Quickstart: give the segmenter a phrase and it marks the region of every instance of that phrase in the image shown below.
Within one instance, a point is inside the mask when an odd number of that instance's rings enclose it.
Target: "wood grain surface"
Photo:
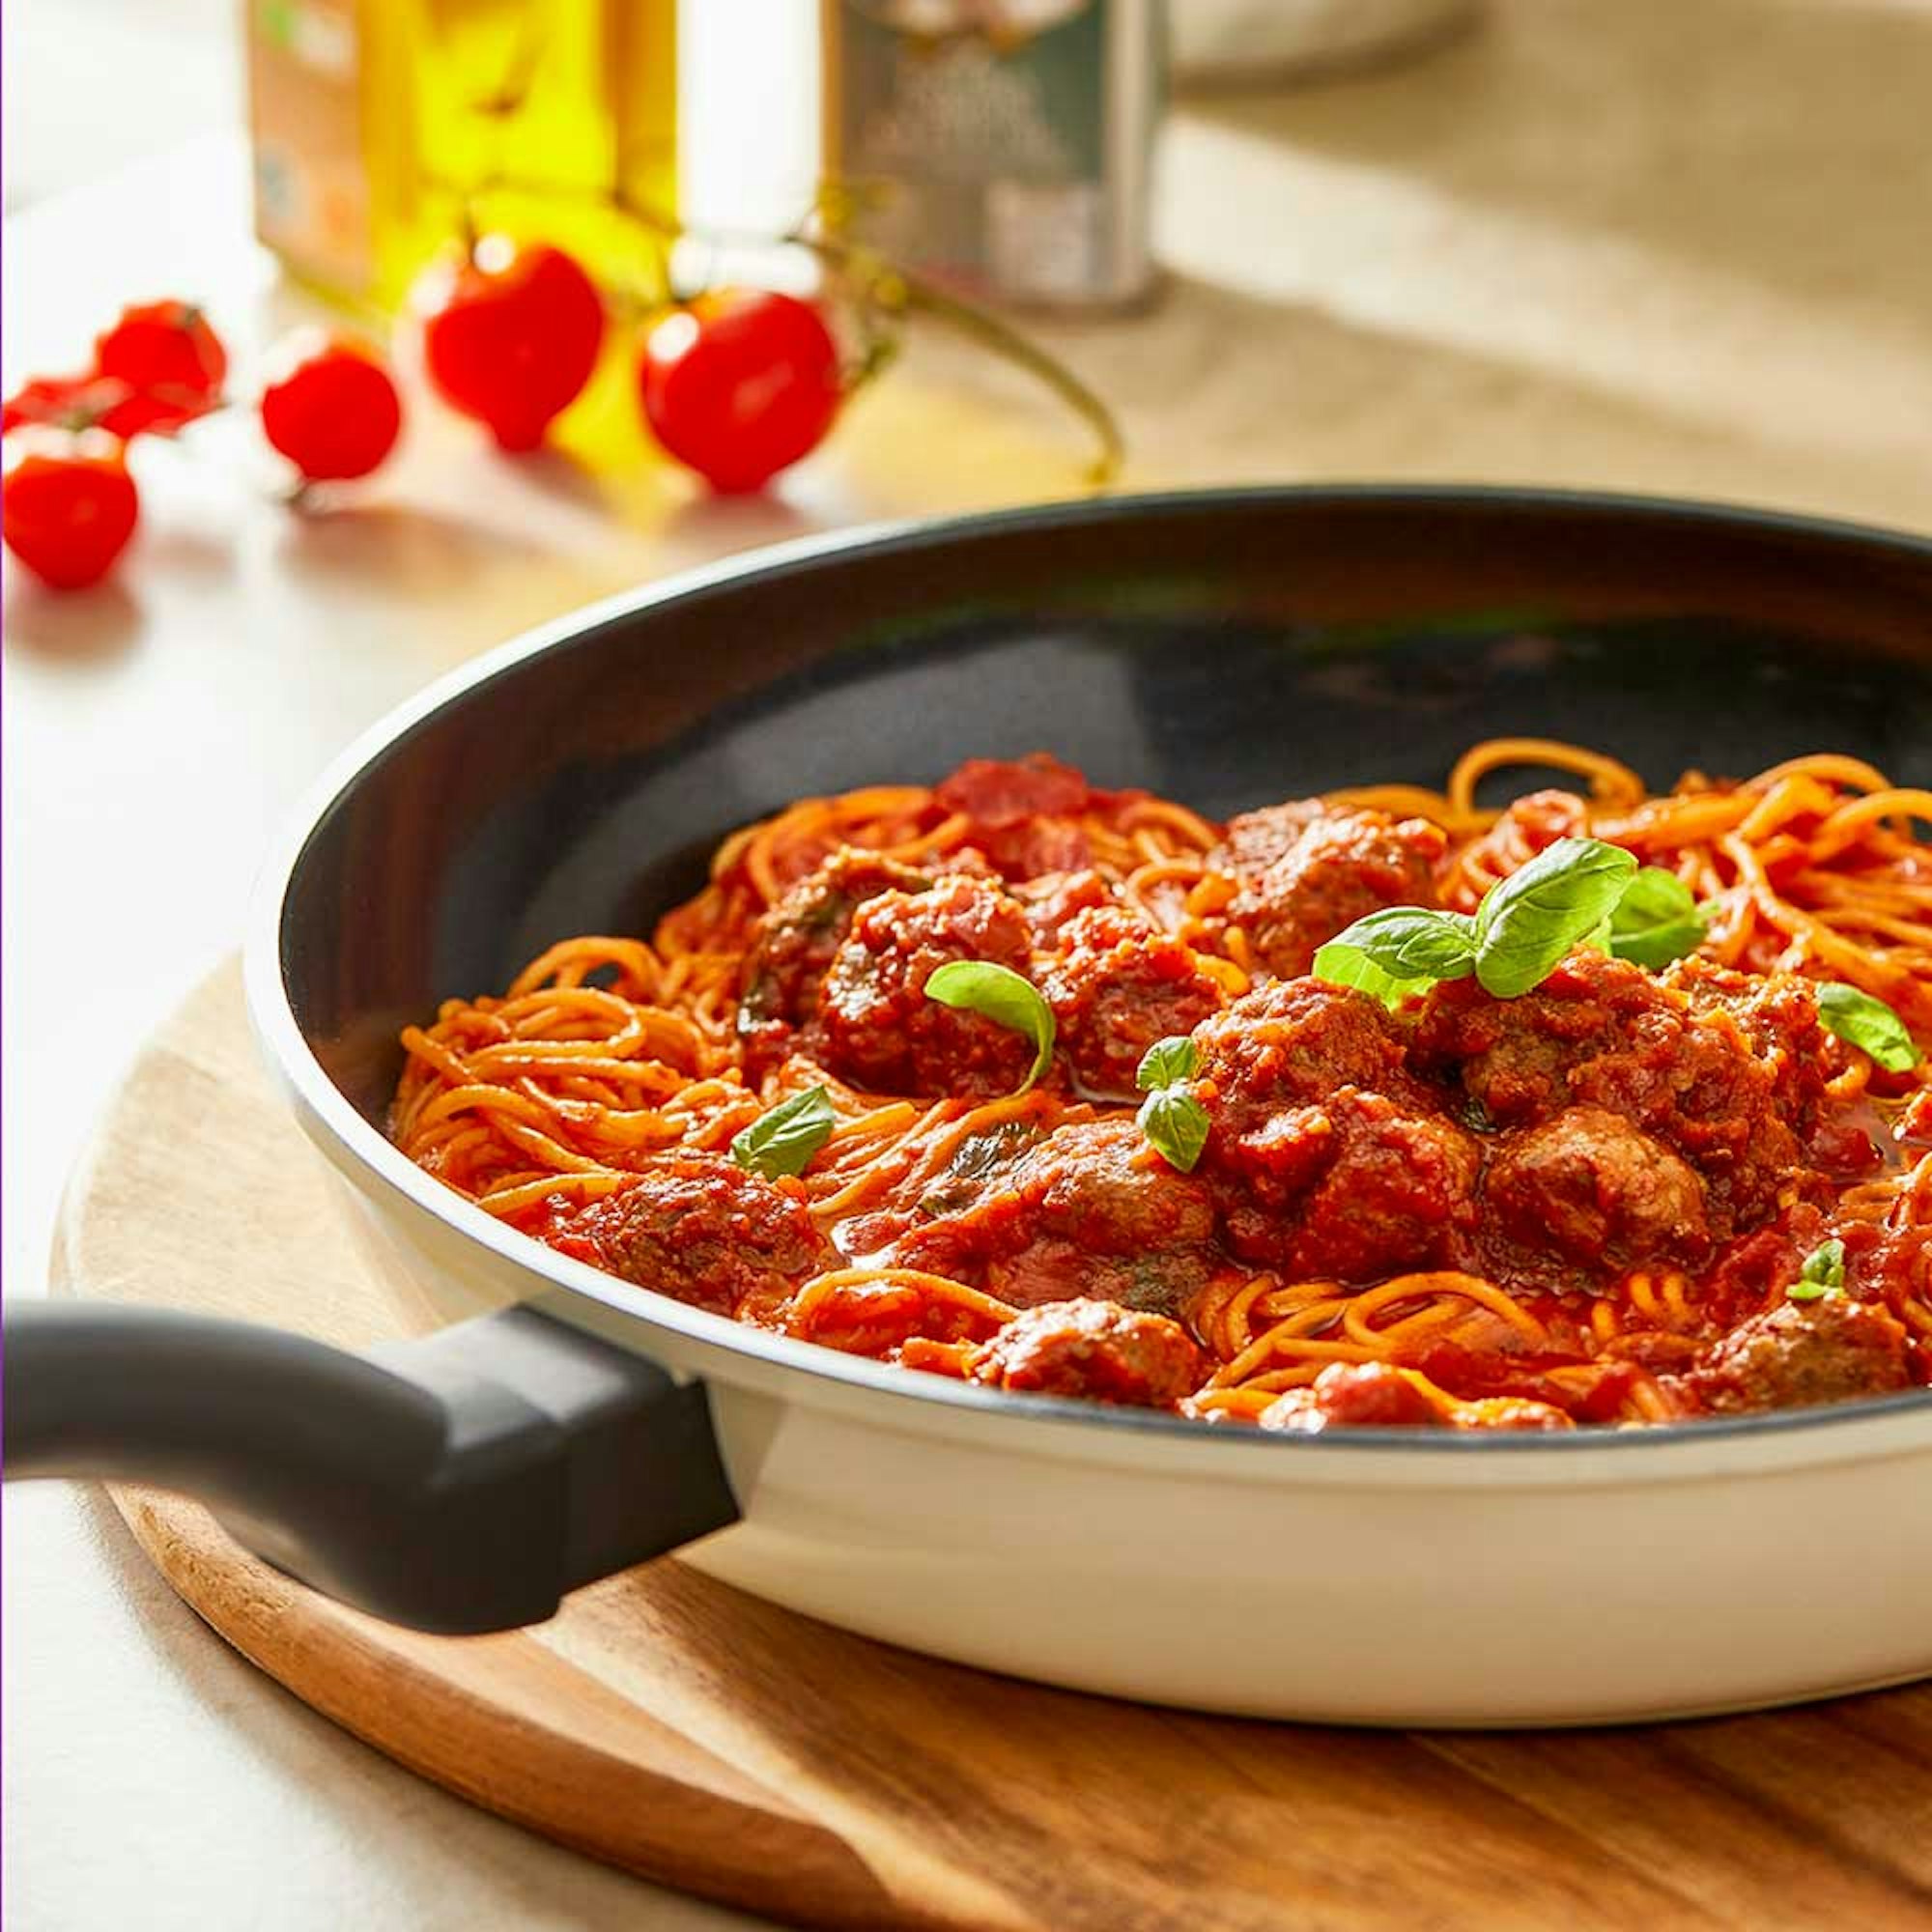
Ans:
[[[131,1490],[115,1500],[171,1585],[227,1640],[308,1703],[398,1761],[487,1808],[616,1865],[799,1925],[1021,1932],[1134,1932],[1134,1928],[1372,1928],[1932,1926],[1932,1685],[1759,1717],[1643,1729],[1533,1734],[1392,1734],[1204,1719],[1025,1686],[851,1637],[662,1562],[583,1591],[541,1630],[478,1639],[425,1638],[336,1607],[244,1556],[196,1506]],[[431,1319],[418,1293],[377,1273],[353,1240],[333,1179],[287,1119],[256,1065],[233,968],[202,986],[129,1070],[68,1195],[55,1255],[56,1291],[265,1319],[351,1346],[423,1329]]]

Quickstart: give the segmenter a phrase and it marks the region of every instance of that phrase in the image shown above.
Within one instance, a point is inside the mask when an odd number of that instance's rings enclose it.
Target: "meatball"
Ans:
[[[1428,993],[1417,1018],[1411,1060],[1426,1070],[1441,1073],[1461,1086],[1489,1120],[1498,1125],[1533,1122],[1571,1103],[1570,1075],[1603,1054],[1655,1041],[1666,1051],[1682,1033],[1681,1002],[1674,1003],[1641,968],[1596,952],[1574,952],[1531,992],[1504,1002],[1485,992],[1473,977],[1442,983]]]
[[[1223,989],[1204,969],[1192,950],[1171,935],[1149,932],[1112,907],[1080,913],[1065,929],[1065,950],[1044,980],[1042,989],[1055,1013],[1060,1038],[1076,1079],[1090,1094],[1114,1099],[1133,1096],[1137,1067],[1147,1049],[1163,1037],[1188,1034],[1226,1004]]]
[[[1315,821],[1330,814],[1333,809],[1320,798],[1306,798],[1236,815],[1228,822],[1223,841],[1207,855],[1207,867],[1245,881],[1259,876],[1283,857]]]
[[[1385,1094],[1346,1087],[1321,1104],[1287,1109],[1232,1144],[1209,1137],[1209,1181],[1221,1209],[1226,1244],[1244,1260],[1296,1276],[1365,1282],[1417,1269],[1464,1266],[1469,1260],[1479,1215],[1476,1187],[1482,1153],[1474,1135],[1442,1114],[1412,1110]]]
[[[1693,956],[1675,962],[1662,977],[1665,984],[1683,994],[1693,1011],[1718,1025],[1732,1024],[1770,1077],[1774,1103],[1804,1145],[1807,1161],[1843,1182],[1864,1177],[1883,1164],[1880,1147],[1887,1130],[1863,1094],[1849,1102],[1833,1100],[1827,1087],[1851,1065],[1851,1051],[1823,1026],[1818,1014],[1816,983],[1790,974],[1745,975]]]
[[[1092,795],[1085,775],[1045,753],[1033,753],[1018,760],[968,759],[935,787],[934,798],[947,811],[966,814],[980,828],[1000,831],[1039,815],[1069,816],[1085,809]]]
[[[1417,1386],[1415,1377],[1385,1363],[1337,1363],[1323,1370],[1308,1387],[1289,1391],[1264,1410],[1259,1420],[1264,1429],[1318,1433],[1329,1427],[1441,1427],[1446,1419],[1441,1406]]]
[[[1076,819],[1092,797],[1084,775],[1044,753],[1033,753],[1018,761],[970,759],[935,788],[935,801],[950,812],[962,813],[971,820],[970,838],[1007,877],[1018,879],[1086,867],[1092,859],[1090,841]]]
[[[1199,1296],[1213,1273],[1213,1257],[1204,1249],[1175,1249],[1137,1255],[1094,1254],[1062,1238],[1043,1237],[991,1260],[982,1272],[987,1292],[1016,1308],[1030,1308],[1079,1297],[1180,1320]]]
[[[1016,1178],[1020,1225],[1029,1234],[1026,1245],[997,1261],[986,1277],[992,1292],[1021,1307],[1079,1294],[1166,1315],[1179,1315],[1208,1282],[1215,1222],[1213,1207],[1205,1184],[1177,1171],[1150,1147],[1131,1119],[1117,1119],[1061,1126],[1027,1152]]]
[[[837,1073],[870,1091],[908,1094],[991,1096],[1013,1090],[1025,1079],[1035,1051],[1024,1037],[978,1012],[949,1008],[924,996],[925,981],[939,967],[956,960],[988,960],[1025,975],[1030,962],[1029,933],[1019,905],[996,887],[973,876],[945,880],[923,895],[888,892],[860,907],[820,988],[819,1016],[827,1065]]]
[[[753,1060],[781,1058],[791,1031],[809,1022],[815,1012],[819,987],[861,904],[890,890],[913,895],[926,890],[930,880],[905,867],[872,853],[843,847],[800,882],[759,919],[743,968],[736,1031]]]
[[[894,1247],[895,1263],[974,1280],[1015,1306],[1026,1307],[1083,1296],[1170,1315],[1179,1313],[1204,1287],[1213,1264],[1214,1209],[1204,1184],[1173,1169],[1148,1145],[1131,1119],[1065,1122],[1040,1139],[1007,1143],[1025,1148],[1015,1161],[1003,1146],[1000,1168],[952,1210],[905,1234]],[[927,1202],[953,1198],[928,1193]]]
[[[1662,982],[1683,994],[1691,1009],[1699,1012],[1730,1014],[1756,1053],[1769,1060],[1789,1061],[1795,1065],[1822,1063],[1833,1059],[1834,1043],[1818,1019],[1814,983],[1790,974],[1744,974],[1694,955],[1675,961],[1661,974]],[[1818,1067],[1829,1078],[1843,1066]]]
[[[1417,1019],[1410,1064],[1457,1084],[1487,1122],[1501,1126],[1534,1124],[1578,1103],[1618,1115],[1663,1144],[1697,1171],[1704,1183],[1709,1232],[1719,1241],[1769,1219],[1801,1156],[1797,1137],[1777,1109],[1776,1078],[1728,1013],[1697,1010],[1689,999],[1630,962],[1580,950],[1564,961],[1532,992],[1511,1000],[1492,999],[1471,978],[1433,988]]]
[[[1113,887],[1096,870],[1085,869],[1065,872],[1050,872],[1018,885],[1013,889],[1026,904],[1026,915],[1037,946],[1045,951],[1058,951],[1064,946],[1065,929],[1083,913],[1103,908],[1122,920],[1124,931],[1145,932],[1152,929],[1139,914],[1117,898]]]
[[[1213,1236],[1213,1211],[1203,1184],[1173,1168],[1150,1147],[1132,1119],[1118,1118],[1064,1124],[1032,1147],[1021,1160],[1015,1184],[1030,1226],[1096,1253],[1134,1254],[1161,1248],[1206,1245]]]
[[[727,1314],[781,1302],[810,1276],[840,1264],[838,1256],[817,1229],[802,1198],[719,1155],[675,1152],[655,1159],[632,1184],[585,1208],[561,1230],[560,1246],[588,1248],[587,1259],[623,1279],[714,1313]]]
[[[1569,1107],[1545,1122],[1506,1133],[1492,1154],[1484,1184],[1491,1233],[1530,1255],[1551,1254],[1579,1266],[1621,1269],[1667,1262],[1696,1264],[1712,1250],[1701,1180],[1688,1163],[1623,1119],[1599,1107]]]
[[[1436,903],[1433,869],[1448,848],[1442,829],[1422,818],[1397,820],[1380,811],[1334,811],[1312,821],[1281,857],[1260,874],[1251,876],[1229,907],[1229,917],[1243,926],[1257,959],[1278,977],[1307,974],[1319,948],[1362,916],[1391,905]]]
[[[1400,1028],[1378,1002],[1357,991],[1306,980],[1260,986],[1196,1030],[1202,1090],[1209,1094],[1210,1128],[1201,1167],[1221,1210],[1228,1245],[1244,1260],[1357,1279],[1408,1267],[1454,1264],[1463,1252],[1479,1154],[1474,1139],[1444,1116],[1405,1071]]]
[[[983,1346],[970,1372],[972,1380],[1017,1392],[1057,1395],[1128,1406],[1171,1408],[1204,1381],[1208,1368],[1198,1347],[1178,1323],[1157,1315],[1132,1311],[1105,1301],[1068,1300],[1025,1310]]]
[[[1238,999],[1195,1030],[1201,1080],[1215,1090],[1210,1149],[1241,1140],[1285,1109],[1321,1100],[1345,1085],[1392,1092],[1405,1087],[1402,1035],[1379,1002],[1358,991],[1308,980],[1264,983]]]
[[[1906,1329],[1888,1310],[1837,1293],[1806,1304],[1787,1301],[1743,1322],[1711,1350],[1701,1364],[1683,1379],[1685,1391],[1705,1409],[1721,1413],[1817,1406],[1903,1389],[1911,1384]]]

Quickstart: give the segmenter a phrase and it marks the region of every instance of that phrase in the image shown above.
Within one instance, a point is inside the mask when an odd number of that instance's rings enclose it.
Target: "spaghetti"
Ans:
[[[1888,1004],[1920,1040],[1932,1033],[1932,802],[1845,755],[1800,757],[1738,783],[1690,774],[1662,795],[1606,754],[1536,739],[1496,739],[1467,752],[1440,790],[1371,785],[1252,813],[1224,826],[1143,791],[1100,791],[1053,759],[970,763],[939,786],[877,785],[798,803],[723,841],[703,891],[664,915],[651,938],[587,935],[552,946],[497,997],[446,1001],[430,1025],[408,1028],[390,1131],[408,1156],[497,1219],[640,1284],[825,1346],[998,1385],[1176,1407],[1209,1422],[1298,1429],[1378,1423],[1486,1428],[1650,1423],[1932,1382],[1932,1080],[1885,1069],[1823,1030],[1805,981],[1837,980]],[[1579,952],[1525,998],[1495,1002],[1464,980],[1396,1011],[1303,977],[1313,947],[1377,904],[1424,901],[1462,912],[1560,837],[1617,844],[1689,887],[1705,923],[1696,956],[1657,973]],[[1032,981],[1058,1020],[1058,1055],[1047,1080],[1016,1094],[1030,1052],[981,1012],[941,1010],[923,982],[947,958],[994,960]],[[1198,1172],[1182,1174],[1138,1132],[1131,1066],[1154,1037],[1192,1037],[1209,1130]],[[750,1173],[730,1151],[774,1108],[817,1090],[830,1122],[794,1173]],[[1496,781],[1524,768],[1571,776],[1575,787],[1483,803]]]

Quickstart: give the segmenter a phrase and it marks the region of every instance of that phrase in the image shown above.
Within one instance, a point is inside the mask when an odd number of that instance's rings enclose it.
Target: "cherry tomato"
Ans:
[[[32,377],[0,406],[0,433],[9,433],[27,424],[47,424],[75,430],[99,424],[103,414],[127,402],[131,393],[126,384],[89,372],[70,377]]]
[[[0,482],[0,535],[21,562],[51,586],[79,589],[103,578],[131,536],[138,516],[138,497],[119,441],[102,431],[74,434],[41,432]]]
[[[398,391],[377,351],[353,337],[305,329],[277,350],[259,406],[266,439],[309,480],[342,480],[365,476],[384,461],[396,442],[402,419]]]
[[[423,317],[425,363],[431,382],[451,408],[484,423],[505,450],[527,450],[540,443],[549,425],[581,392],[595,370],[605,325],[604,305],[594,283],[573,257],[547,243],[520,243],[497,234],[477,242],[467,261],[439,266],[418,285],[414,303]]]
[[[658,321],[646,335],[639,373],[640,401],[647,420],[665,449],[723,492],[753,491],[818,445],[837,414],[842,395],[837,346],[818,310],[810,303],[775,292],[726,288],[707,294]]]
[[[126,384],[134,396],[123,409],[116,432],[127,437],[148,429],[170,429],[213,407],[220,396],[229,364],[225,349],[198,307],[173,298],[126,308],[115,325],[96,340],[94,374]]]
[[[64,378],[32,378],[0,407],[0,432],[8,433],[26,424],[45,424],[71,430],[98,427],[125,440],[142,433],[171,436],[188,422],[219,406],[219,399],[168,397],[134,391],[126,382],[90,372]]]

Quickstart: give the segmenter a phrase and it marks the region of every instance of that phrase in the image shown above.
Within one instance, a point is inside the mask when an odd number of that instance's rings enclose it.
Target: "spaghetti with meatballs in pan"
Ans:
[[[1804,756],[1740,782],[1690,774],[1662,795],[1607,755],[1542,740],[1493,740],[1465,754],[1441,792],[1388,784],[1262,807],[1221,825],[1141,790],[1102,790],[1050,756],[970,761],[935,787],[880,784],[799,803],[724,841],[705,888],[642,937],[563,939],[498,996],[446,1002],[432,1025],[409,1029],[391,1133],[420,1166],[530,1237],[643,1288],[783,1334],[971,1382],[1297,1432],[1370,1425],[1520,1431],[1658,1424],[1848,1400],[1932,1384],[1932,800],[1844,755]],[[1495,810],[1476,804],[1483,780],[1522,767],[1575,775]]]

